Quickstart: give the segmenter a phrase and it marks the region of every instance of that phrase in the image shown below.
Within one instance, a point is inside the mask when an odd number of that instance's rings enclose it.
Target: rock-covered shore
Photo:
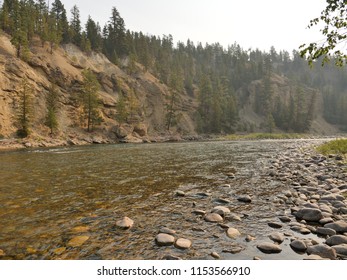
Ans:
[[[260,176],[251,183],[263,183],[280,184],[282,187],[276,195],[270,198],[266,198],[263,202],[273,205],[272,210],[277,214],[275,218],[263,225],[274,230],[267,237],[260,234],[248,234],[239,230],[235,224],[247,223],[247,216],[230,210],[234,208],[235,203],[242,203],[252,205],[253,199],[260,200],[254,195],[242,195],[226,197],[224,189],[232,188],[232,183],[219,186],[213,194],[205,193],[194,193],[189,190],[185,192],[183,187],[175,193],[177,199],[188,199],[193,196],[207,197],[211,196],[215,197],[222,196],[223,198],[212,199],[214,203],[220,205],[214,207],[205,203],[204,207],[210,207],[210,209],[195,209],[191,212],[205,223],[219,227],[231,241],[229,247],[219,252],[211,251],[210,257],[217,259],[222,258],[221,254],[230,253],[234,255],[233,259],[238,259],[238,254],[243,251],[249,251],[248,257],[255,259],[266,259],[266,255],[272,255],[271,259],[276,259],[275,255],[280,253],[284,250],[291,250],[305,260],[332,259],[347,259],[347,167],[341,156],[335,155],[324,156],[319,154],[303,142],[294,149],[280,153],[264,162],[263,166],[259,168]],[[170,237],[170,232],[166,232],[167,237],[172,241],[168,243],[157,242],[158,246],[173,246],[180,238],[173,229]],[[180,257],[170,254],[163,257],[165,259],[179,259]],[[237,174],[228,174],[229,179],[237,179]],[[194,246],[194,237],[187,249]],[[161,232],[156,238],[157,241],[162,234]],[[282,259],[283,255],[279,255],[278,259]],[[221,237],[216,235],[217,240]],[[261,177],[261,182],[257,181]]]

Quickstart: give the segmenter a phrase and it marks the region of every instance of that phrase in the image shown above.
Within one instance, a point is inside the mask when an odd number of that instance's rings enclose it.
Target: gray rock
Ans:
[[[347,232],[347,222],[340,220],[341,221],[332,222],[334,223],[329,223],[324,225],[325,228],[330,228],[335,230],[336,232],[343,233]]]
[[[246,203],[251,203],[252,201],[251,197],[248,195],[240,195],[242,196],[238,196],[237,199],[238,201]]]
[[[345,244],[347,244],[347,236],[343,235],[334,235],[330,237],[326,240],[326,244],[330,246]]]
[[[334,249],[329,246],[325,244],[320,244],[316,245],[308,247],[307,252],[309,255],[314,254],[314,255],[318,255],[323,258],[326,258],[334,260],[337,257],[335,249]]]
[[[180,238],[176,240],[175,245],[176,248],[181,249],[183,250],[188,249],[192,246],[192,242],[190,240],[182,238]]]
[[[223,219],[219,214],[215,213],[210,213],[206,215],[204,219],[206,219],[204,220],[208,222],[215,223],[222,222],[223,220]]]
[[[281,228],[282,228],[282,225],[276,222],[268,222],[268,225],[273,228],[278,228],[276,229]]]
[[[206,211],[202,210],[195,210],[191,212],[194,213],[192,214],[203,216],[206,214]]]
[[[336,231],[332,229],[329,228],[319,227],[316,229],[316,233],[322,235],[326,236],[328,235],[332,236],[330,235],[335,235],[336,233]]]
[[[212,213],[216,213],[222,215],[220,214],[225,215],[229,213],[230,213],[230,209],[226,207],[222,206],[217,206],[212,209]]]
[[[291,248],[295,251],[305,252],[307,250],[307,246],[305,242],[302,240],[295,240],[290,243]]]
[[[293,214],[299,219],[301,219],[310,222],[317,222],[323,218],[322,212],[318,209],[312,208],[305,208],[301,209]]]
[[[159,232],[160,233],[168,234],[171,235],[175,235],[176,233],[176,231],[168,228],[166,227],[164,227],[160,229]]]
[[[163,233],[161,233],[157,235],[155,239],[157,244],[160,246],[170,246],[174,244],[175,242],[175,238],[171,235]]]
[[[236,238],[240,236],[241,234],[237,229],[233,228],[228,228],[227,232],[226,233],[229,238]]]
[[[124,217],[123,219],[116,222],[116,226],[122,229],[128,229],[132,227],[134,223],[134,221],[127,217]]]
[[[218,198],[214,200],[216,202],[222,204],[229,204],[232,202],[228,200],[223,198]]]
[[[325,224],[334,222],[334,220],[330,217],[326,217],[328,218],[324,218],[319,221],[320,224],[325,225]]]
[[[347,244],[341,244],[339,245],[335,245],[331,247],[336,251],[336,253],[340,256],[347,257]]]
[[[177,191],[176,192],[176,196],[180,197],[184,197],[186,195],[185,192],[179,190]]]
[[[271,240],[280,244],[281,243],[284,241],[284,235],[278,232],[275,232],[271,234],[270,233],[269,237]]]
[[[264,253],[270,254],[274,254],[279,253],[283,250],[278,245],[268,242],[263,242],[259,244],[258,243],[257,248]]]
[[[279,218],[281,222],[287,223],[291,221],[291,218],[287,216],[280,216]]]

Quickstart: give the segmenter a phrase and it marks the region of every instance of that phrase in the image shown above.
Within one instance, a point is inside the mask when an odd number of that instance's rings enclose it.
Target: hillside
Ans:
[[[84,53],[78,48],[71,44],[55,49],[51,55],[48,44],[43,47],[38,40],[32,44],[30,59],[27,63],[15,57],[15,50],[10,41],[10,37],[6,35],[0,35],[0,134],[5,138],[15,138],[17,129],[16,122],[16,112],[18,105],[18,95],[23,77],[27,77],[34,90],[34,111],[31,130],[32,134],[26,142],[42,140],[42,145],[70,143],[111,142],[123,141],[128,142],[156,141],[164,137],[169,137],[177,135],[196,135],[192,118],[195,108],[194,101],[183,95],[179,95],[178,104],[181,116],[179,124],[168,133],[165,123],[166,106],[170,88],[160,83],[150,72],[141,71],[141,65],[137,66],[139,70],[136,74],[129,75],[112,63],[102,54],[92,53],[88,55]],[[102,103],[102,124],[94,129],[93,133],[87,133],[80,121],[79,107],[76,96],[80,94],[82,81],[81,70],[89,68],[96,74],[102,89],[98,93]],[[57,84],[59,93],[59,112],[58,116],[59,132],[51,137],[48,129],[45,125],[46,109],[45,98],[52,82]],[[119,124],[116,120],[116,105],[120,94],[127,96],[134,94],[135,101],[138,105],[136,112],[126,124]]]
[[[136,61],[135,69],[129,75],[129,59],[122,60],[121,64],[122,68],[110,62],[107,57],[100,53],[92,52],[88,54],[82,51],[73,44],[66,44],[55,48],[51,54],[49,43],[42,45],[38,37],[34,38],[31,43],[29,60],[26,62],[16,57],[16,50],[10,42],[11,37],[3,33],[0,37],[0,134],[2,138],[11,140],[1,141],[2,145],[18,143],[23,143],[27,146],[48,146],[74,144],[122,142],[145,142],[197,137],[198,133],[196,114],[202,94],[197,85],[193,85],[194,91],[188,94],[186,89],[177,93],[175,97],[175,113],[177,119],[168,132],[167,125],[168,106],[174,90],[166,85],[148,71]],[[239,89],[236,93],[238,102],[238,116],[234,126],[235,132],[252,131],[266,131],[266,119],[263,114],[256,112],[257,98],[264,84],[264,80],[253,80]],[[85,130],[85,123],[81,118],[81,107],[78,101],[83,81],[81,73],[83,69],[90,69],[96,76],[101,86],[98,95],[102,103],[101,112],[103,122],[90,133]],[[19,97],[22,81],[26,77],[34,90],[31,119],[31,135],[26,139],[17,139],[18,124],[17,119]],[[46,97],[52,84],[56,84],[58,88],[59,102],[58,117],[58,130],[52,135],[45,124],[47,112]],[[327,123],[323,116],[323,94],[319,92],[315,100],[314,112],[310,132],[318,134],[334,134],[339,131],[336,127]],[[273,99],[278,98],[287,104],[294,86],[292,81],[284,76],[272,73],[271,80]],[[117,106],[120,96],[126,97],[128,106],[133,105],[133,111],[124,123],[117,121]],[[304,87],[304,93],[314,92],[310,88]]]

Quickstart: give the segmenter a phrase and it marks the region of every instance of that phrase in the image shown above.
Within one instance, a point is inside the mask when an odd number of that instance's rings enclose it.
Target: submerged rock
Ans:
[[[206,219],[204,220],[208,222],[215,223],[222,222],[223,220],[223,219],[219,214],[215,213],[210,213],[206,215],[204,219]]]
[[[192,242],[190,240],[182,238],[180,238],[176,240],[175,246],[176,248],[184,250],[184,249],[188,249],[192,246]]]
[[[236,238],[240,236],[241,234],[237,229],[233,228],[228,228],[227,232],[226,233],[229,238]]]
[[[68,242],[67,246],[70,247],[79,247],[83,245],[90,237],[88,236],[77,236],[73,238]]]
[[[128,229],[132,227],[134,223],[134,221],[127,217],[124,217],[123,219],[116,222],[116,226],[122,229]]]
[[[175,238],[171,235],[163,233],[161,233],[157,235],[155,239],[156,243],[160,246],[170,246],[174,244],[175,242]]]

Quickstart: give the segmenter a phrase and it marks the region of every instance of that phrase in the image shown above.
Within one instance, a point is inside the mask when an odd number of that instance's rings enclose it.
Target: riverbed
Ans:
[[[160,259],[170,256],[185,259],[212,259],[211,253],[216,252],[221,259],[252,259],[256,257],[264,259],[303,259],[306,254],[296,252],[289,246],[292,237],[288,234],[281,246],[282,250],[279,254],[265,254],[257,249],[257,242],[266,241],[274,229],[267,224],[272,221],[278,221],[279,216],[290,215],[290,207],[276,200],[277,195],[293,189],[286,180],[275,180],[268,174],[279,154],[297,161],[303,152],[324,140],[289,140],[281,141],[271,140],[266,141],[241,141],[112,145],[103,145],[41,149],[33,149],[0,153],[0,220],[0,250],[4,253],[0,258],[7,259]],[[177,249],[173,246],[158,246],[154,239],[163,227],[175,230],[175,237],[189,239],[192,243],[191,248],[186,250]],[[209,213],[217,205],[227,206],[236,217],[227,219],[220,223],[209,223],[200,215],[195,214],[197,209]],[[126,216],[134,221],[134,226],[127,230],[118,228],[115,222]],[[226,228],[231,226],[238,229],[241,235],[233,240],[225,234]],[[281,233],[290,232],[298,237],[302,234],[292,232],[284,223],[282,228],[275,230]],[[241,195],[249,195],[252,199],[251,204],[236,200]],[[315,238],[317,242],[323,242],[322,237],[311,234],[304,238]],[[75,237],[83,237],[79,245],[71,242]],[[246,241],[247,235],[255,239]],[[232,250],[239,247],[243,250]]]

